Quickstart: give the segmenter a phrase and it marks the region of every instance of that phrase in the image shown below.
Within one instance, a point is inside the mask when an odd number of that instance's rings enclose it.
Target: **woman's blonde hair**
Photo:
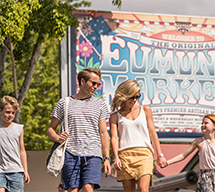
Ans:
[[[11,107],[14,107],[15,111],[19,110],[19,105],[17,101],[14,97],[9,96],[5,96],[1,99],[0,104],[0,110],[3,110],[5,106],[9,104],[13,106]]]
[[[115,92],[115,94],[112,103],[111,108],[113,112],[116,108],[117,111],[124,108],[125,102],[127,100],[131,97],[134,96],[135,93],[139,92],[141,88],[140,87],[137,81],[132,79],[128,79],[120,84],[117,88]]]
[[[205,118],[209,118],[213,123],[215,126],[215,114],[208,114],[204,116],[203,119]]]

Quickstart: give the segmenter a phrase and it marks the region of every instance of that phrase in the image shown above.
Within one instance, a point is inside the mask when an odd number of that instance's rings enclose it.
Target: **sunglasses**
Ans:
[[[93,86],[97,85],[98,88],[101,84],[102,83],[93,82],[95,81],[87,80],[91,82]]]
[[[136,96],[130,97],[129,100],[133,100],[136,99],[136,100],[140,98],[141,96],[142,95],[138,95]]]

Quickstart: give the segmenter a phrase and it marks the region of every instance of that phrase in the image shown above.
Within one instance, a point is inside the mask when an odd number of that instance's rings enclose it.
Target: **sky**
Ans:
[[[209,17],[215,17],[215,0],[122,0],[122,6],[120,10],[115,6],[112,5],[112,0],[87,0],[91,2],[92,2],[92,6],[89,8],[82,8],[85,9],[89,10],[106,11],[112,11],[133,12],[147,13],[158,14],[162,14],[181,15]]]

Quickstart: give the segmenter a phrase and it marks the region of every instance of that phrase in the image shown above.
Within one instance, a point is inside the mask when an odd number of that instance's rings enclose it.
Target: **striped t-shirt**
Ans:
[[[69,97],[68,112],[68,122],[69,136],[66,150],[74,155],[81,156],[95,156],[102,157],[101,148],[101,144],[98,124],[99,120],[109,118],[109,114],[107,106],[105,102],[101,99],[92,96],[92,97],[86,99],[80,100],[74,99],[71,97]],[[65,98],[63,98],[58,101],[52,113],[52,117],[56,117],[58,119],[63,122],[63,126],[65,127],[64,123],[65,103]]]

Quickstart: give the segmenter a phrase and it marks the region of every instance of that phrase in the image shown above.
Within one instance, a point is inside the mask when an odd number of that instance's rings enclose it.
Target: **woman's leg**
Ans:
[[[136,185],[135,187],[136,182],[133,178],[132,180],[124,180],[122,181],[124,192],[136,192]]]
[[[148,192],[149,190],[150,178],[152,177],[148,174],[143,176],[137,181],[138,187],[138,192]]]

